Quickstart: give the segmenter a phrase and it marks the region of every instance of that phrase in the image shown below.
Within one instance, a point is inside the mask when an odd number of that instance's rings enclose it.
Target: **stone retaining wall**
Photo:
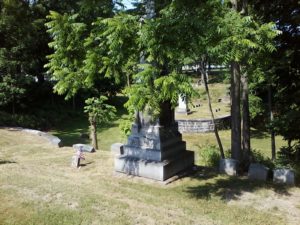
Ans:
[[[179,132],[184,133],[200,133],[213,132],[214,130],[214,126],[212,120],[208,119],[198,119],[194,120],[175,120],[178,122],[178,126]],[[215,119],[216,124],[218,129],[220,130],[229,129],[230,127],[230,115],[228,115],[226,116],[220,117]]]

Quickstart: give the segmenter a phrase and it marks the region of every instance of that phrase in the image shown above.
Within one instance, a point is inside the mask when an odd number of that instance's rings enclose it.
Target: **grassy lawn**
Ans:
[[[0,224],[7,225],[15,224],[20,225],[35,224],[39,225],[86,224],[172,224],[184,225],[201,224],[299,224],[300,216],[300,188],[290,188],[257,182],[249,181],[244,178],[235,178],[219,175],[210,169],[199,168],[190,176],[176,181],[166,186],[156,182],[113,173],[113,156],[107,151],[98,151],[94,153],[86,154],[86,159],[80,169],[74,169],[70,167],[70,162],[73,151],[71,147],[56,148],[47,143],[42,137],[15,131],[0,129]]]
[[[49,132],[58,137],[62,140],[64,146],[71,146],[74,144],[81,143],[86,144],[90,144],[90,140],[87,138],[82,138],[81,134],[89,135],[89,126],[88,119],[86,115],[82,113],[77,117],[71,118],[63,122],[65,123]],[[124,143],[126,139],[122,134],[121,130],[119,129],[119,125],[122,119],[127,113],[123,106],[125,100],[121,97],[118,97],[112,100],[115,102],[113,104],[117,106],[117,118],[109,124],[103,126],[98,128],[97,137],[100,150],[109,151],[112,144],[118,142]]]
[[[213,83],[209,85],[211,98],[213,111],[215,117],[220,117],[225,116],[230,114],[230,103],[225,100],[229,100],[229,96],[225,95],[228,91],[229,85],[220,83]],[[190,119],[211,118],[211,115],[209,110],[207,97],[204,86],[197,86],[196,89],[199,93],[199,97],[197,97],[193,98],[189,104],[190,114],[187,115],[178,113],[175,115],[176,119]],[[219,102],[218,99],[222,99],[224,101]]]
[[[197,152],[202,145],[216,145],[217,147],[217,142],[214,133],[185,133],[184,135],[183,133],[183,138],[187,143],[187,148],[189,149]],[[259,132],[255,130],[252,129],[251,141],[251,145],[252,149],[254,149],[260,152],[265,156],[271,158],[271,143],[270,136],[268,133],[264,132]],[[219,131],[219,133],[223,146],[225,150],[229,150],[230,149],[231,141],[231,134],[230,130],[222,130],[224,131]],[[282,146],[287,145],[286,141],[283,140],[281,136],[276,136],[276,146],[277,150]]]

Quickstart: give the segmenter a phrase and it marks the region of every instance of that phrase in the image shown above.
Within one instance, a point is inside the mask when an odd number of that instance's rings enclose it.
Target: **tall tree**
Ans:
[[[300,8],[299,1],[295,0],[279,1],[280,0],[270,1],[252,0],[251,2],[253,6],[253,13],[258,17],[264,21],[273,21],[276,23],[276,27],[283,33],[276,38],[277,46],[277,53],[272,55],[272,73],[270,77],[271,82],[270,83],[273,95],[273,99],[274,123],[272,124],[277,134],[283,135],[283,136],[291,145],[293,141],[295,144],[299,143],[300,137],[299,127],[300,115],[299,89],[300,81],[299,75],[300,67],[299,59],[300,45],[300,32],[299,34]]]

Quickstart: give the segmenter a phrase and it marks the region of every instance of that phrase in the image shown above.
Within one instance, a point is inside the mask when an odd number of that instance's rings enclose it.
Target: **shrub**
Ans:
[[[270,158],[265,156],[259,151],[255,149],[253,149],[252,148],[251,153],[252,162],[257,163],[263,164],[264,165],[271,169],[273,169],[275,167],[274,163]]]
[[[300,143],[297,143],[291,146],[287,146],[283,147],[279,150],[278,155],[276,161],[276,167],[292,169],[294,170],[296,178],[297,181],[300,182]]]
[[[214,167],[218,167],[219,162],[220,158],[220,153],[218,148],[214,145],[206,144],[207,145],[199,146],[198,145],[199,151],[199,162],[201,166]]]

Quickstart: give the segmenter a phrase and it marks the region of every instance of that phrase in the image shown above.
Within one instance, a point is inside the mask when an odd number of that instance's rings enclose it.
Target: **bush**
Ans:
[[[220,158],[220,153],[218,148],[214,145],[206,144],[207,145],[199,146],[198,145],[199,151],[199,162],[201,166],[214,167],[218,167],[219,161],[221,157]]]
[[[252,148],[251,153],[252,162],[262,164],[266,166],[271,169],[274,169],[275,166],[273,161],[268,157],[264,156],[262,153],[255,149],[253,149]]]
[[[124,137],[128,137],[131,133],[132,121],[131,119],[125,119],[127,118],[123,119],[120,122],[119,127],[122,132],[122,133]]]
[[[276,161],[276,167],[282,168],[293,169],[295,173],[296,179],[299,183],[300,181],[300,143],[296,143],[296,144],[292,146],[282,147],[278,153],[278,155]]]

